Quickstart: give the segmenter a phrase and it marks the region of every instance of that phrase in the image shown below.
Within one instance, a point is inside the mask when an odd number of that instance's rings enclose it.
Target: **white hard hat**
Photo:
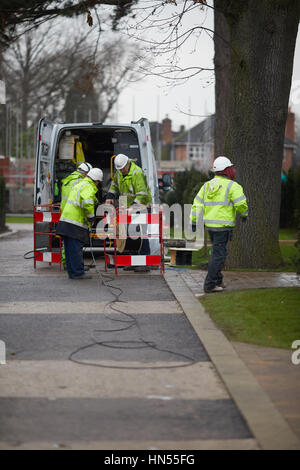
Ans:
[[[97,168],[93,168],[88,172],[87,176],[93,180],[94,181],[103,181],[103,173],[101,169]]]
[[[87,173],[93,168],[92,165],[86,162],[81,163],[78,167],[78,170],[82,172]]]
[[[123,169],[127,164],[129,160],[129,159],[126,155],[122,154],[118,154],[115,158],[114,162],[115,166],[116,169],[119,170]]]
[[[227,157],[223,156],[218,156],[214,161],[212,171],[217,172],[225,170],[228,166],[229,167],[233,166],[233,164]]]

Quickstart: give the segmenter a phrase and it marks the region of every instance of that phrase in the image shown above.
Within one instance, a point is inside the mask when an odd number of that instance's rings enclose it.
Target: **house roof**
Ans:
[[[151,123],[150,121],[150,129],[152,145],[156,148],[157,133],[159,137],[159,139],[161,139],[162,133],[162,123],[160,123],[156,121],[152,121]],[[172,130],[172,137],[174,141],[180,133],[180,132]]]
[[[200,143],[200,142],[204,143],[213,142],[214,138],[214,131],[215,115],[212,115],[207,118],[192,128],[190,129],[190,133],[188,130],[182,133],[174,140],[175,144],[185,144],[189,141],[191,143]]]

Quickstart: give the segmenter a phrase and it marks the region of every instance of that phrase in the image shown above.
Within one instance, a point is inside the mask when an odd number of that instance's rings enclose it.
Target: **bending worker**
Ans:
[[[204,291],[207,293],[221,292],[225,287],[221,271],[224,266],[227,254],[227,242],[231,240],[237,212],[240,214],[243,222],[247,221],[248,211],[247,201],[244,194],[242,186],[233,181],[235,177],[235,168],[229,159],[224,156],[220,156],[214,160],[213,169],[215,173],[215,177],[203,185],[194,200],[190,217],[193,231],[195,231],[198,218],[204,210],[203,218],[204,224],[208,231],[212,244],[212,254],[209,262],[207,275],[204,282]]]
[[[71,190],[77,183],[87,176],[88,172],[92,169],[92,165],[86,162],[79,164],[77,169],[70,174],[61,181],[62,185],[61,190],[61,197],[60,210],[62,214],[64,208]],[[65,253],[64,244],[61,251],[61,261],[65,269],[66,268]]]
[[[88,172],[92,169],[92,165],[88,163],[84,162],[79,165],[77,169],[66,177],[61,181],[62,185],[61,190],[61,202],[60,206],[61,212],[61,214],[63,210],[71,190],[79,181],[87,176]]]
[[[146,177],[142,169],[138,166],[125,155],[123,154],[118,154],[115,158],[114,163],[116,170],[106,198],[106,203],[113,205],[117,197],[126,196],[127,198],[127,208],[135,204],[139,204],[145,206],[149,205],[152,201],[151,193],[147,183]],[[143,238],[142,246],[139,255],[150,255],[150,246],[148,238]],[[135,271],[148,271],[151,269],[147,266],[135,267]]]
[[[56,229],[56,233],[63,237],[68,275],[72,279],[89,279],[91,276],[86,275],[84,271],[83,253],[82,249],[85,244],[89,246],[89,229],[95,217],[95,207],[98,203],[96,196],[98,190],[98,186],[103,180],[103,173],[101,169],[97,168],[93,168],[89,172],[86,177],[74,186],[71,190],[61,215],[60,220]]]

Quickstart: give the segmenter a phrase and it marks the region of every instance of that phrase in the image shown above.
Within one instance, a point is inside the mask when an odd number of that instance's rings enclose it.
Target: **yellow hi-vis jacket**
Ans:
[[[142,169],[138,166],[131,160],[129,171],[127,175],[123,175],[119,169],[115,172],[113,180],[111,184],[106,198],[114,197],[119,196],[127,196],[127,205],[130,206],[133,204],[137,204],[146,205],[151,204],[152,198],[150,190],[147,183],[146,177]]]
[[[65,222],[87,230],[90,226],[89,221],[94,218],[94,214],[95,206],[98,202],[96,195],[98,189],[93,180],[88,177],[83,179],[72,188],[60,218],[60,222]]]
[[[83,174],[79,171],[75,170],[75,171],[63,179],[62,178],[61,196],[61,200],[60,207],[61,213],[62,213],[66,203],[71,190],[77,183],[83,179]]]
[[[248,207],[246,198],[244,194],[242,186],[235,182],[223,176],[215,176],[213,179],[205,183],[201,188],[194,200],[190,216],[190,220],[192,223],[196,223],[203,210],[204,211],[203,220],[206,227],[210,230],[221,230],[233,228],[235,224],[236,215],[237,211],[242,217],[248,217]]]

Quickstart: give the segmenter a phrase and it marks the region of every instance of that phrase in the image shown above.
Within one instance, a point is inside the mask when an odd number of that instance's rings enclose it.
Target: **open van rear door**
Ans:
[[[154,204],[159,204],[159,194],[158,181],[157,170],[151,139],[151,134],[149,122],[146,118],[142,118],[134,124],[139,124],[140,130],[141,141],[140,145],[142,154],[142,167],[146,174],[147,178],[148,184],[150,188]]]
[[[37,135],[36,158],[36,172],[35,177],[34,200],[34,204],[51,204],[53,199],[52,192],[52,185],[51,185],[53,169],[52,146],[52,136],[54,127],[54,123],[43,117],[39,122]]]

